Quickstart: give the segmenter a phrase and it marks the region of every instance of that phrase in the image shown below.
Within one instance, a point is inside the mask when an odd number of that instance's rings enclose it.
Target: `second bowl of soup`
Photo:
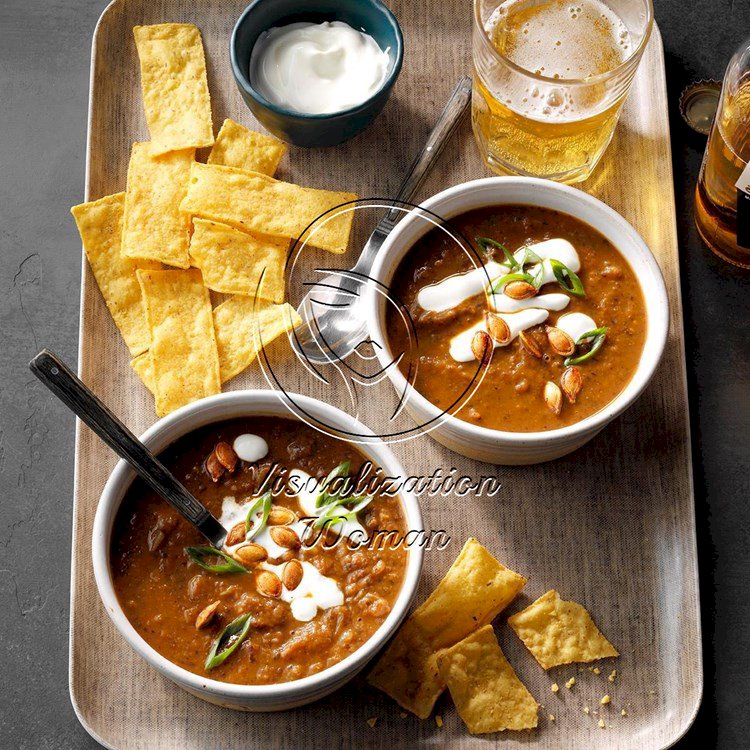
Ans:
[[[379,355],[384,366],[396,359],[388,373],[399,394],[406,394],[406,408],[439,442],[464,455],[496,463],[525,464],[557,458],[581,446],[638,397],[655,370],[664,349],[668,325],[668,304],[665,286],[656,260],[632,226],[606,205],[579,190],[532,178],[491,178],[458,185],[435,196],[404,218],[382,249],[372,275],[390,289],[390,305],[382,294],[371,300],[372,339],[386,343]]]
[[[141,438],[182,484],[204,503],[229,532],[221,551],[208,546],[201,535],[140,480],[123,460],[111,475],[98,506],[92,537],[94,572],[103,604],[118,630],[139,655],[160,672],[199,698],[233,708],[262,711],[292,708],[327,695],[353,677],[394,633],[409,608],[419,580],[423,550],[407,533],[424,527],[416,497],[407,491],[381,492],[378,470],[389,476],[405,476],[405,471],[385,444],[375,439],[359,447],[342,437],[354,424],[351,417],[317,400],[295,395],[294,403],[313,419],[324,421],[342,432],[341,437],[319,431],[292,414],[274,391],[237,391],[197,401],[160,420]]]

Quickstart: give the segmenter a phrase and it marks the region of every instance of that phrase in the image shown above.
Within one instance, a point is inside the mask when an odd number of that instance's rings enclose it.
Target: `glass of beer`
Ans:
[[[492,171],[547,178],[570,183],[584,180],[590,175],[611,140],[621,109],[653,27],[653,0],[474,0],[473,43],[474,82],[472,106],[472,125],[482,156]]]

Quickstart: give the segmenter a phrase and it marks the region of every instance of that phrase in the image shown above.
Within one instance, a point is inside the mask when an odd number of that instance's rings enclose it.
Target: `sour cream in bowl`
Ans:
[[[296,0],[255,0],[245,10],[235,25],[230,44],[230,58],[233,74],[244,101],[261,123],[277,137],[298,146],[315,147],[337,145],[355,136],[373,121],[385,105],[401,69],[403,58],[403,38],[395,15],[379,0],[317,0],[313,8],[305,8]]]
[[[360,105],[378,91],[385,81],[391,61],[389,49],[382,50],[373,37],[340,21],[318,23],[299,22],[271,29],[260,35],[252,50],[249,68],[250,81],[258,92],[271,102],[290,110],[304,114],[326,114],[335,113]]]

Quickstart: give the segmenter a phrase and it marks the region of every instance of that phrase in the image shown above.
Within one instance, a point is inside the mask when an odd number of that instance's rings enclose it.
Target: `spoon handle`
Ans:
[[[408,202],[420,186],[459,123],[471,99],[472,85],[470,76],[464,76],[457,83],[448,101],[431,131],[422,149],[411,165],[400,187],[395,201]],[[398,219],[403,213],[397,205],[388,211],[377,227],[388,233]]]
[[[113,450],[133,467],[143,480],[189,522],[195,526],[214,546],[219,547],[223,544],[227,532],[219,522],[124,425],[104,404],[55,354],[45,349],[30,362],[29,367],[36,377],[48,388]]]
[[[377,254],[385,240],[403,214],[403,203],[409,201],[417,191],[458,125],[471,99],[472,85],[470,76],[464,76],[457,83],[448,101],[429,134],[423,147],[409,168],[392,206],[380,220],[367,241],[356,264],[352,270],[361,275],[369,274]],[[357,287],[357,281],[342,279],[341,286]]]

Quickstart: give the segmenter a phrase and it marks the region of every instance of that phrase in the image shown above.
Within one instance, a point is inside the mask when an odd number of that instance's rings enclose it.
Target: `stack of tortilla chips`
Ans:
[[[204,51],[199,30],[191,24],[163,24],[133,29],[140,63],[143,100],[151,141],[133,144],[125,191],[72,208],[92,271],[110,311],[133,358],[131,365],[154,395],[157,415],[161,416],[197,399],[220,392],[222,384],[249,367],[262,347],[300,323],[297,312],[285,302],[284,272],[290,241],[301,238],[307,227],[323,214],[357,198],[351,194],[305,188],[272,178],[287,146],[273,137],[250,131],[227,118],[214,140]],[[353,213],[344,211],[334,215],[309,238],[310,244],[339,254],[347,249]],[[195,160],[196,148],[212,147],[206,165]],[[230,296],[214,308],[210,292]]]
[[[445,576],[425,602],[412,613],[368,676],[368,681],[421,718],[428,718],[441,692],[447,687],[462,719],[472,734],[536,728],[539,705],[519,678],[500,648],[491,623],[515,598],[527,582],[523,576],[502,565],[475,538],[470,538]],[[619,654],[596,627],[587,611],[578,603],[562,601],[556,591],[550,591],[522,611],[510,617],[508,622],[543,669],[575,662],[587,662]]]

